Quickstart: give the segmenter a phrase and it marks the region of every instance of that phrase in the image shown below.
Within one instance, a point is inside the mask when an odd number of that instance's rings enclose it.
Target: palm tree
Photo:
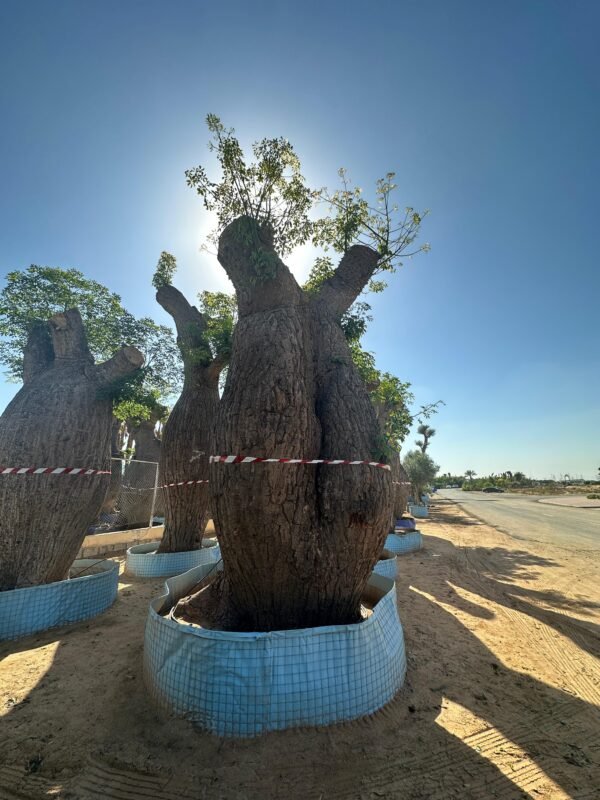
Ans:
[[[476,476],[477,473],[475,471],[471,470],[467,470],[465,473],[465,476],[470,480],[468,481],[472,481],[473,477]]]
[[[430,427],[426,424],[422,424],[418,426],[417,432],[424,438],[421,440],[416,440],[416,445],[420,448],[422,453],[425,453],[429,444],[429,440],[436,434],[436,430]]]

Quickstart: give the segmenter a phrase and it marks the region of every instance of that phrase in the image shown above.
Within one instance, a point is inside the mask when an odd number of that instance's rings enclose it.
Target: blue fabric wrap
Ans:
[[[426,505],[422,505],[410,504],[409,509],[410,514],[416,518],[427,518],[429,515],[428,508]]]
[[[417,530],[403,534],[389,533],[383,548],[387,549],[397,554],[412,552],[421,549],[422,545],[422,534]]]
[[[221,736],[249,737],[268,731],[306,725],[324,725],[356,718],[374,712],[390,700],[402,685],[407,670],[403,633],[396,606],[394,582],[379,576],[371,576],[370,584],[384,594],[376,604],[371,616],[357,624],[260,633],[239,633],[205,629],[177,622],[160,614],[169,611],[178,599],[187,594],[212,568],[205,565],[168,580],[166,594],[151,602],[146,627],[144,653],[144,677],[151,696],[159,706]]]
[[[0,592],[0,640],[13,640],[55,627],[84,620],[95,616],[110,607],[116,598],[118,587],[119,566],[117,562],[108,560],[99,562],[95,559],[79,559],[74,562],[71,571],[74,575],[93,565],[98,572],[48,584]]]
[[[374,573],[395,581],[397,576],[397,560],[395,556],[392,558],[379,560],[373,570]]]
[[[156,577],[167,577],[177,575],[187,571],[197,566],[208,564],[213,565],[220,560],[220,548],[215,540],[204,539],[202,548],[197,550],[169,553],[156,553],[160,542],[150,542],[133,546],[127,550],[126,569],[127,574],[137,577],[147,578]],[[209,541],[212,545],[205,545]]]

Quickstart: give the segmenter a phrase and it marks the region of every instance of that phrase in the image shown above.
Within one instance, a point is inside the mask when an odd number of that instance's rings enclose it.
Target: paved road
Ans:
[[[518,539],[542,542],[559,546],[576,551],[600,551],[600,509],[587,509],[569,508],[538,503],[539,497],[516,494],[486,494],[479,492],[464,492],[460,490],[441,490],[435,496],[456,501],[469,513]]]

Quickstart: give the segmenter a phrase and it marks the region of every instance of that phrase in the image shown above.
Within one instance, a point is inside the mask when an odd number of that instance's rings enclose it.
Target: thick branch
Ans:
[[[189,346],[197,342],[198,336],[203,336],[206,330],[206,319],[195,306],[191,306],[183,294],[172,285],[167,284],[160,287],[156,294],[156,300],[173,319],[176,326],[178,337]]]
[[[332,311],[335,316],[340,317],[347,311],[363,290],[375,271],[379,261],[379,255],[371,248],[364,245],[354,245],[347,251],[333,275],[325,281],[315,298],[315,302],[322,304]]]
[[[127,346],[120,349],[112,358],[94,368],[99,382],[104,385],[108,385],[133,373],[143,365],[144,361],[144,355],[136,348],[131,346]]]
[[[54,356],[50,334],[47,324],[40,321],[35,323],[31,331],[26,345],[24,349],[23,372],[23,382],[26,384],[37,375],[49,368],[53,362]]]
[[[93,359],[88,347],[85,331],[79,310],[74,308],[53,316],[48,323],[52,340],[52,346],[54,351],[55,361],[62,361],[85,360],[93,364]]]
[[[273,247],[272,237],[266,226],[261,226],[252,218],[244,216],[236,219],[224,229],[219,238],[218,259],[235,287],[240,317],[253,313],[283,306],[297,305],[302,302],[302,293],[295,279],[288,268],[278,256]]]

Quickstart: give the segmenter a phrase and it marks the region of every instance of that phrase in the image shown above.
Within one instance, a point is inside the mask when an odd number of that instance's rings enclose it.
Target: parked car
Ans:
[[[504,493],[505,490],[499,487],[493,486],[487,486],[482,489],[483,492],[490,493]]]

